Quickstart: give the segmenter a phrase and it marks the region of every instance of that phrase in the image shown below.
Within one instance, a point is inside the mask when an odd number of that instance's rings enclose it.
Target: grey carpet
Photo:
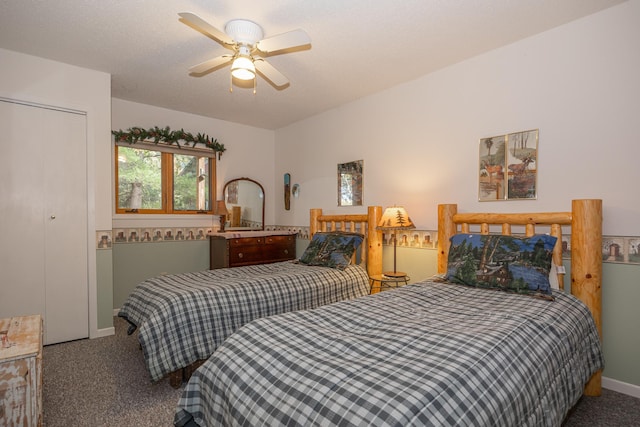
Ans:
[[[640,399],[606,389],[603,389],[602,395],[598,397],[589,397],[583,396],[575,407],[573,408],[562,427],[580,427],[584,426],[595,427],[627,427],[640,426]]]
[[[85,426],[89,427],[108,426],[172,426],[173,414],[181,393],[181,389],[173,389],[166,380],[152,384],[144,364],[143,356],[136,337],[126,335],[126,322],[120,318],[114,318],[116,335],[90,340],[79,340],[45,347],[43,353],[43,407],[45,427],[56,427]]]
[[[136,336],[126,336],[126,322],[119,318],[114,318],[116,332],[114,336],[90,340],[81,340],[44,347],[43,362],[43,406],[45,427],[70,427],[128,426],[145,427],[172,426],[173,413],[182,390],[170,388],[167,379],[154,384],[150,382]],[[601,426],[621,427],[640,426],[640,399],[604,389],[602,397],[592,398],[583,397],[562,426],[566,427]]]

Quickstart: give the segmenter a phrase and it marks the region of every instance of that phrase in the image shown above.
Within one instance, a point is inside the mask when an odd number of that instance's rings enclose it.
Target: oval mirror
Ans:
[[[249,178],[239,178],[228,181],[224,187],[223,192],[225,203],[228,213],[225,230],[264,230],[264,211],[265,203],[264,190],[261,184],[256,181]]]

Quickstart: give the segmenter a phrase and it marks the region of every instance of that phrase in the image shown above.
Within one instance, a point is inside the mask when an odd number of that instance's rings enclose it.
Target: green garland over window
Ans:
[[[140,141],[151,141],[157,144],[160,142],[171,144],[175,144],[182,149],[181,143],[195,147],[197,143],[203,145],[213,150],[218,156],[218,160],[226,149],[223,144],[219,143],[216,139],[211,138],[207,135],[199,133],[194,135],[181,129],[178,131],[173,131],[168,127],[162,128],[156,127],[145,129],[138,127],[132,127],[126,130],[111,131],[115,138],[116,142],[126,142],[130,144],[134,144]]]

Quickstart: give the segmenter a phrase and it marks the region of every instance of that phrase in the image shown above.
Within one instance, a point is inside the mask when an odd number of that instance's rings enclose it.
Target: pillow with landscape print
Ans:
[[[497,235],[493,234],[486,235],[474,234],[456,234],[451,238],[446,279],[452,282],[475,287],[497,289],[517,293],[531,295],[553,300],[552,291],[549,279],[552,260],[552,252],[557,239],[548,235],[536,235],[529,237],[521,237]]]
[[[317,232],[298,261],[303,264],[315,266],[324,266],[339,269],[345,269],[350,263],[354,253],[362,243],[364,236],[358,233],[340,232]]]

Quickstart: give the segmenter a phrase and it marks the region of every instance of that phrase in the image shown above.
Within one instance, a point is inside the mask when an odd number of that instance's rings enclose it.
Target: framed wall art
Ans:
[[[354,161],[346,163],[338,164],[337,171],[338,206],[362,206],[363,202],[363,160]]]
[[[538,129],[480,139],[479,150],[479,201],[537,199],[537,191]]]
[[[227,188],[227,198],[226,203],[235,204],[239,203],[238,202],[238,181],[232,181],[228,183]]]

